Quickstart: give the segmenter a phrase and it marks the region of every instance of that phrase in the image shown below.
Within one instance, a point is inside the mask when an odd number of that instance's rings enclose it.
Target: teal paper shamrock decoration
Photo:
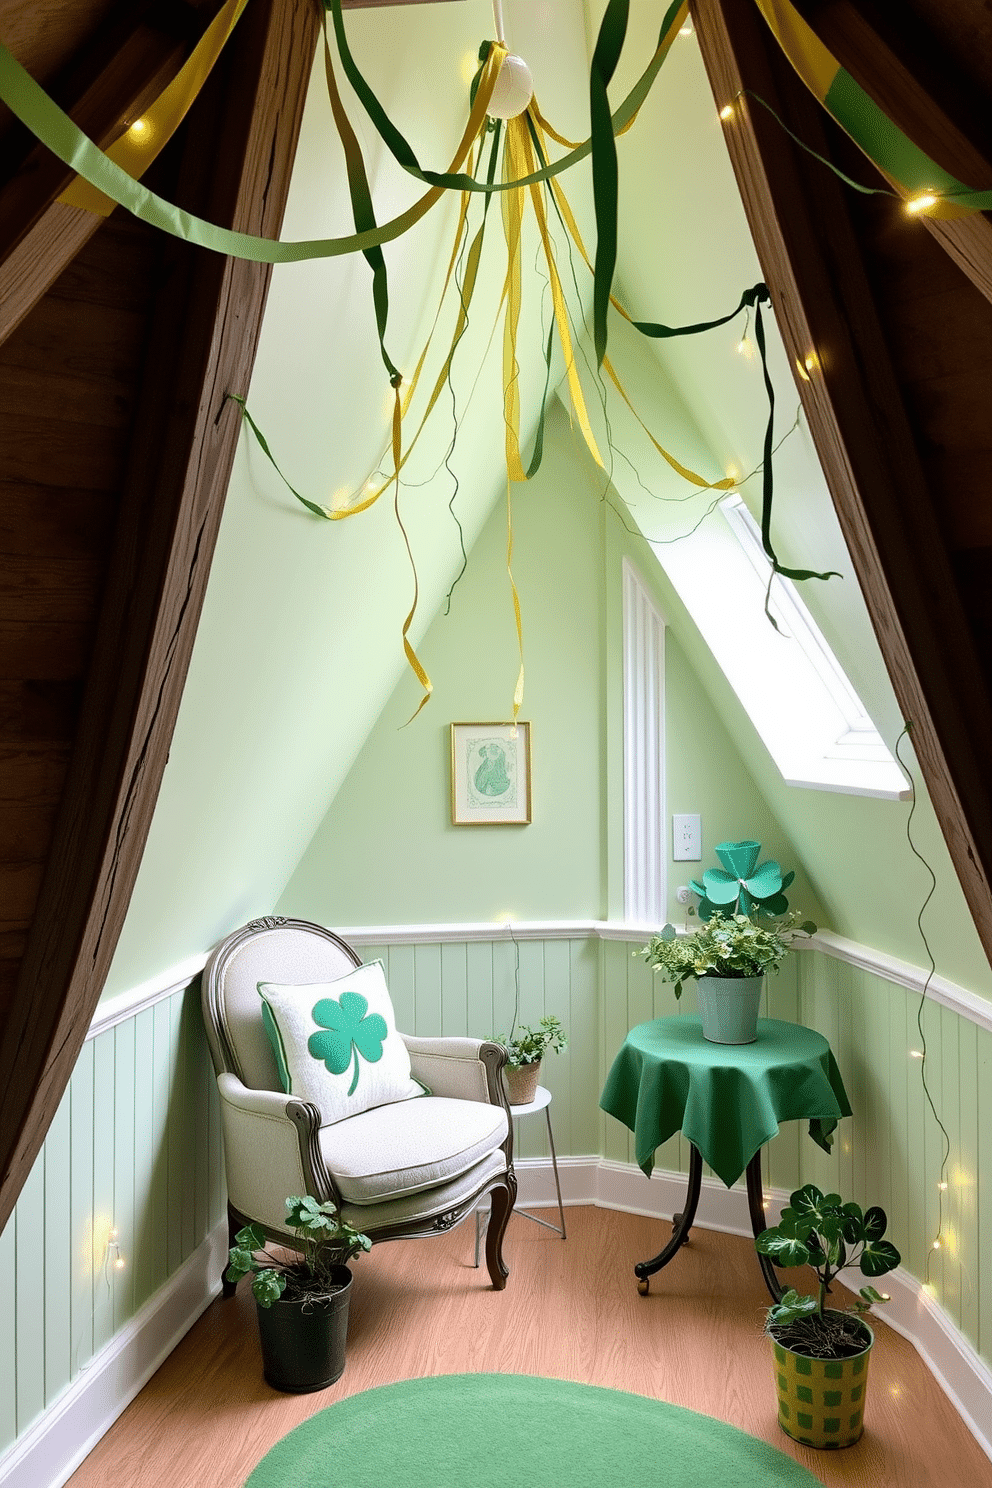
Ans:
[[[762,914],[772,916],[782,915],[788,911],[788,902],[783,891],[791,884],[795,876],[794,871],[783,875],[779,864],[772,859],[758,865],[761,848],[760,842],[747,840],[720,843],[715,849],[724,869],[706,869],[701,883],[690,880],[690,888],[702,898],[697,911],[706,922],[716,913],[725,916]]]
[[[312,1014],[314,1022],[329,1031],[312,1034],[308,1041],[308,1050],[315,1059],[322,1060],[331,1074],[342,1074],[348,1068],[354,1048],[354,1072],[348,1095],[352,1095],[357,1087],[360,1069],[359,1053],[369,1062],[378,1062],[383,1056],[383,1043],[389,1031],[383,1017],[377,1013],[368,1014],[368,1000],[360,994],[348,991],[342,993],[340,999],[322,998],[315,1004]]]

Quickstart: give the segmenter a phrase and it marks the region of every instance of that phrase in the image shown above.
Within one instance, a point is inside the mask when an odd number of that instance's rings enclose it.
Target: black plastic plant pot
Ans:
[[[327,1388],[341,1376],[345,1368],[348,1314],[352,1276],[347,1266],[333,1268],[334,1281],[340,1283],[340,1289],[327,1296],[275,1300],[267,1309],[256,1305],[265,1381],[274,1389],[288,1393],[308,1393]]]

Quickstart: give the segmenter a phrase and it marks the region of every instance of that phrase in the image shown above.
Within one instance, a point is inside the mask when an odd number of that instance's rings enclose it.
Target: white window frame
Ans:
[[[658,926],[667,919],[667,865],[665,763],[665,621],[633,564],[625,556],[622,565],[624,825],[624,918],[627,923]]]
[[[670,544],[651,544],[787,785],[890,799],[908,799],[906,780],[794,584],[778,574],[771,585],[769,607],[780,629],[771,626],[763,610],[771,566],[761,544],[760,529],[736,491],[719,503],[725,524],[706,523],[689,538]]]

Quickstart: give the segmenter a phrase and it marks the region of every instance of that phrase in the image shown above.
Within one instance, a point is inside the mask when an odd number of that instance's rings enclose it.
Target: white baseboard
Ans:
[[[128,1405],[132,1401],[216,1295],[228,1247],[226,1218],[173,1276],[80,1372],[56,1401],[24,1432],[0,1459],[0,1488],[60,1488]]]
[[[60,1488],[152,1375],[215,1296],[227,1251],[226,1221],[209,1236],[183,1267],[69,1385],[60,1398],[0,1458],[0,1488]],[[878,1318],[911,1341],[987,1456],[992,1457],[992,1371],[916,1279],[900,1268],[885,1279],[892,1299]],[[605,1207],[669,1220],[685,1196],[685,1175],[657,1170],[648,1181],[636,1166],[583,1155],[558,1159],[563,1204]],[[751,1232],[744,1186],[728,1190],[717,1179],[703,1178],[696,1220],[701,1227],[749,1237]],[[557,1197],[550,1158],[517,1160],[519,1208],[557,1208]],[[775,1222],[789,1195],[774,1189],[767,1194],[769,1222]]]
[[[875,1317],[911,1341],[985,1453],[992,1459],[992,1370],[916,1278],[900,1267],[884,1278],[891,1300]],[[686,1175],[656,1170],[649,1181],[636,1165],[619,1163],[591,1156],[558,1159],[559,1175],[564,1205],[593,1205],[667,1219],[681,1208],[686,1192]],[[720,1181],[704,1176],[695,1220],[700,1227],[746,1236],[752,1235],[745,1188],[726,1189]],[[518,1203],[521,1208],[556,1208],[557,1200],[550,1158],[517,1160],[514,1165],[519,1181]],[[767,1191],[769,1224],[775,1223],[789,1196],[782,1190]]]

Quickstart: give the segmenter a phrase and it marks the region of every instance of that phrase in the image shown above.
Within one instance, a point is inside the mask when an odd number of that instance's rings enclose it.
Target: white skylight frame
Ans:
[[[763,612],[771,565],[761,545],[760,530],[738,493],[733,492],[719,504],[727,526],[705,523],[690,539],[653,547],[784,779],[791,786],[894,799],[908,799],[906,780],[794,584],[780,575],[773,580],[769,607],[780,629],[776,631]]]

